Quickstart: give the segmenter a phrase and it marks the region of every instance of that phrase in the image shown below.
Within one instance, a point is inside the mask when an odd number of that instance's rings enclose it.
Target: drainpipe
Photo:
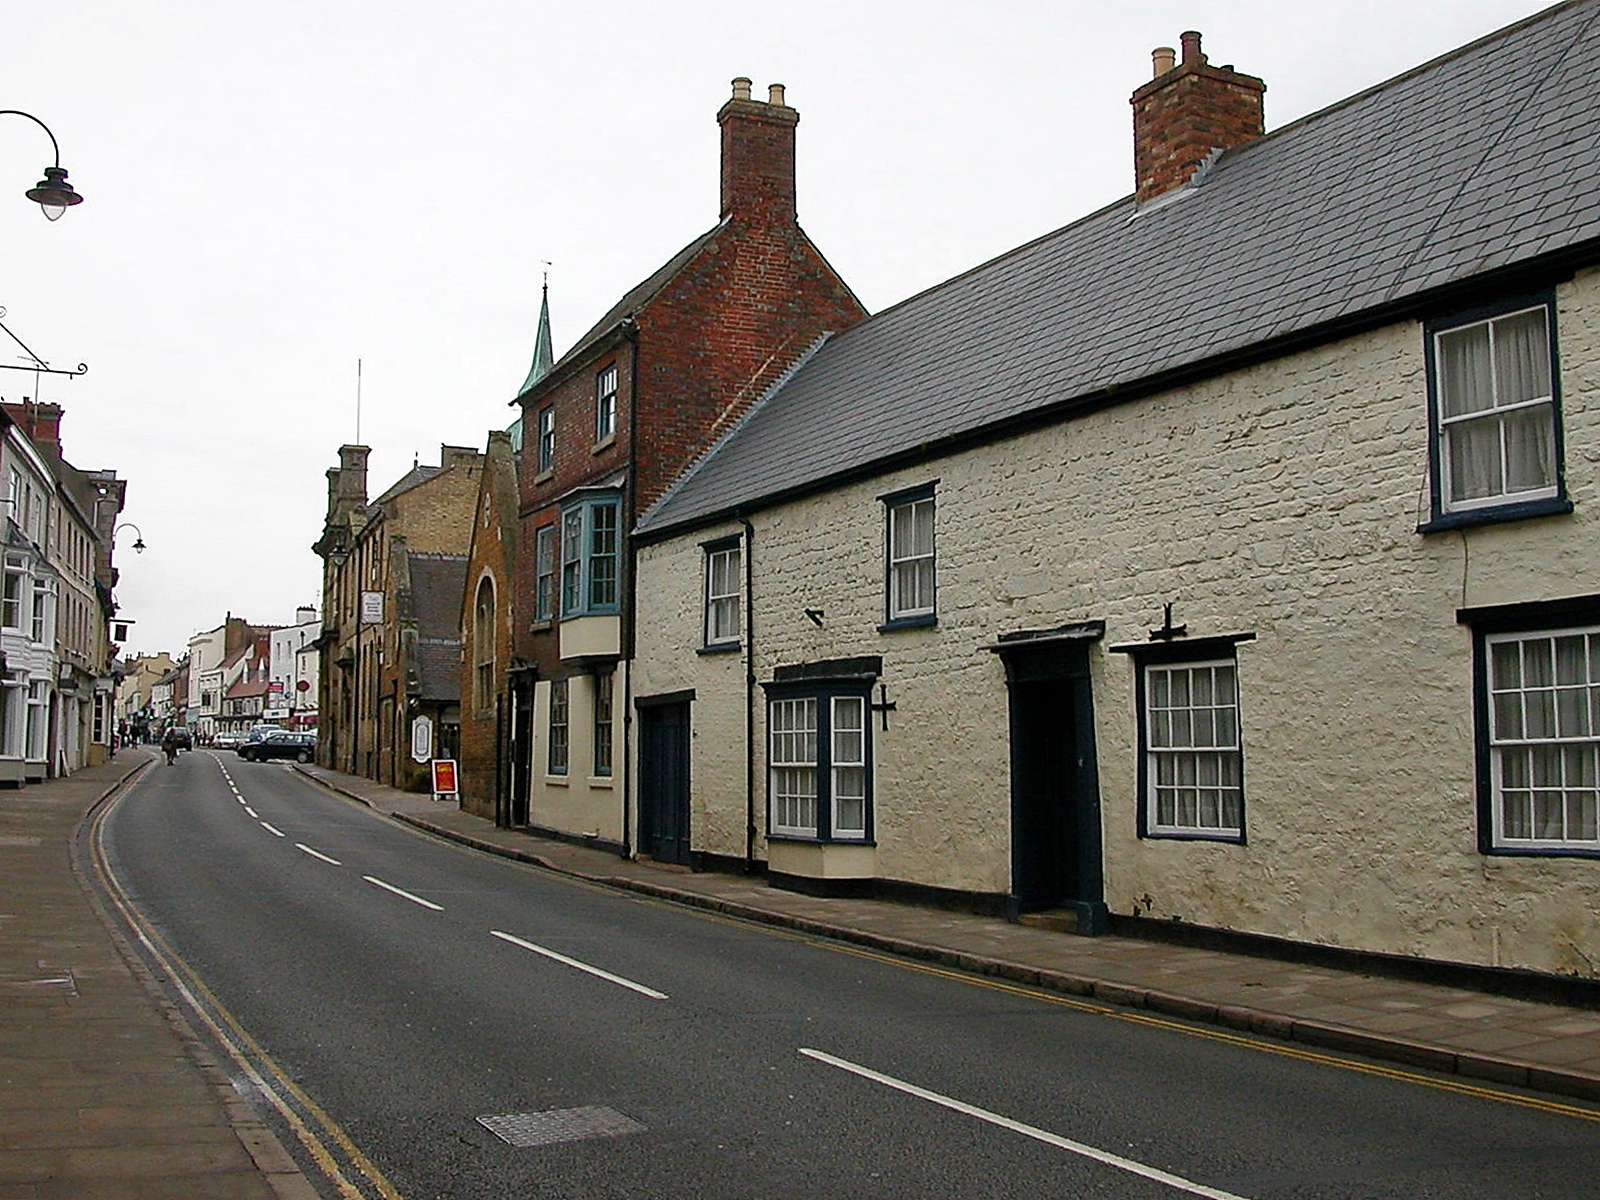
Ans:
[[[744,638],[745,648],[745,716],[747,819],[746,874],[753,873],[755,867],[756,815],[755,756],[754,738],[755,722],[755,633],[753,615],[753,527],[748,518],[741,513],[738,518],[744,532],[745,602]]]
[[[629,439],[627,487],[628,503],[627,603],[623,636],[624,690],[622,704],[623,737],[620,756],[613,752],[613,768],[622,772],[622,857],[633,858],[631,814],[631,757],[633,720],[631,696],[631,667],[636,651],[636,547],[632,533],[637,524],[639,353],[638,327],[630,315],[622,320],[622,333],[630,344],[629,420]]]

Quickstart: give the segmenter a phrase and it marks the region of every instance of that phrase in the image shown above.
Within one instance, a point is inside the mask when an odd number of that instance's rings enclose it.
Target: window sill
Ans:
[[[553,479],[555,474],[553,466],[552,468],[536,474],[533,481],[535,485],[546,483]]]
[[[1243,832],[1191,830],[1147,830],[1140,833],[1139,837],[1144,840],[1207,842],[1229,845],[1243,845],[1247,843]]]
[[[813,835],[779,832],[767,832],[766,839],[770,842],[781,842],[808,845],[834,845],[876,848],[876,840],[864,838],[838,837],[821,838]]]
[[[617,439],[615,432],[606,437],[595,442],[591,449],[591,453],[597,455],[610,448],[615,445]]]
[[[1501,844],[1490,847],[1485,853],[1487,857],[1504,858],[1571,858],[1600,859],[1600,847],[1558,847],[1552,846],[1520,847]]]
[[[602,789],[609,790],[615,787],[614,776],[590,776],[587,780],[588,786],[592,789]]]
[[[570,781],[568,776],[564,775],[556,775],[546,774],[544,777],[544,783],[548,786],[566,788],[570,786]]]
[[[1453,530],[1541,517],[1571,514],[1574,509],[1572,501],[1562,496],[1545,499],[1512,503],[1498,506],[1442,514],[1417,527],[1417,532],[1424,535]]]
[[[739,642],[729,642],[702,646],[696,650],[697,654],[703,656],[712,656],[735,653],[741,651],[743,645]]]
[[[546,619],[532,622],[529,627],[529,632],[543,632],[555,629],[556,622],[552,619]]]
[[[878,632],[883,633],[910,629],[929,628],[937,625],[938,621],[936,612],[911,616],[893,618],[879,625]]]

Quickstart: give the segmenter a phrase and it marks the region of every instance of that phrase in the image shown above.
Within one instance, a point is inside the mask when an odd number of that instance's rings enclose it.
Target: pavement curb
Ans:
[[[108,934],[118,954],[173,1031],[187,1057],[214,1094],[232,1132],[278,1200],[320,1200],[320,1193],[314,1188],[275,1133],[234,1086],[229,1071],[190,1022],[182,1005],[175,1002],[130,940],[130,932],[125,923],[111,911],[95,882],[91,851],[87,844],[88,830],[100,811],[134,786],[161,760],[155,755],[133,766],[88,805],[73,827],[69,858],[74,879]]]
[[[536,853],[508,847],[433,822],[418,814],[395,811],[385,815],[413,828],[472,849],[540,867],[559,874],[688,906],[864,947],[894,955],[1096,1001],[1109,1006],[1137,1009],[1181,1020],[1476,1080],[1591,1101],[1600,1100],[1600,1078],[1494,1055],[1467,1051],[1246,1006],[1222,1004],[1134,985],[1027,965],[838,925],[622,876],[576,870]],[[334,780],[301,771],[305,777],[338,794],[381,812],[369,800]]]

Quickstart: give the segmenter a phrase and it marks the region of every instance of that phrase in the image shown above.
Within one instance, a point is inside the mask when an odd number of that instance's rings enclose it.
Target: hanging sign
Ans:
[[[365,624],[379,624],[383,623],[384,595],[381,591],[363,591],[361,595],[361,604],[360,621]]]
[[[419,764],[429,761],[432,757],[433,745],[433,722],[428,715],[419,715],[412,721],[411,732],[411,754],[413,761]]]

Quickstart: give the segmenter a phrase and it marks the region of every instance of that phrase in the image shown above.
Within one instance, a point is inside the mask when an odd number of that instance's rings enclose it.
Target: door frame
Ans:
[[[1070,807],[1078,893],[1064,905],[1076,912],[1078,933],[1098,935],[1109,929],[1109,912],[1104,899],[1104,865],[1092,685],[1088,649],[1105,634],[1103,621],[1090,621],[1043,631],[1026,631],[1002,636],[990,649],[999,656],[1005,668],[1008,697],[1008,743],[1010,747],[1011,886],[1007,904],[1008,917],[1015,921],[1022,910],[1016,886],[1020,860],[1017,832],[1021,807],[1025,802],[1024,764],[1019,745],[1024,727],[1018,685],[1045,682],[1065,684],[1070,687],[1075,758],[1064,792]]]
[[[658,861],[691,866],[692,819],[691,806],[692,784],[692,711],[695,692],[690,690],[647,697],[637,697],[634,703],[639,722],[638,852]],[[660,783],[656,765],[650,760],[651,746],[650,724],[667,708],[680,708],[683,715],[681,750],[682,760],[681,779],[672,782],[681,784],[681,797],[664,797],[656,791]],[[682,838],[678,851],[670,856],[657,853],[660,810],[658,806],[663,797],[678,803],[677,816],[681,818]]]

